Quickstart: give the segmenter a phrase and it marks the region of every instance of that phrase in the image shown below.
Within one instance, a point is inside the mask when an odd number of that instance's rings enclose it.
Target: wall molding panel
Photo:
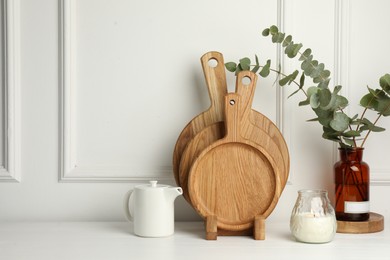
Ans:
[[[77,126],[75,119],[77,112],[75,98],[76,86],[75,81],[77,56],[75,49],[75,32],[77,24],[75,14],[75,0],[60,0],[59,5],[59,35],[60,42],[59,55],[59,73],[60,77],[59,81],[60,89],[60,148],[60,168],[59,181],[64,182],[134,182],[150,180],[173,180],[172,166],[163,166],[156,169],[151,168],[145,169],[135,169],[130,164],[126,165],[98,164],[83,164],[78,161],[76,145],[76,130]]]
[[[288,109],[285,104],[288,95],[286,93],[285,89],[281,88],[277,82],[275,83],[276,87],[276,120],[275,124],[279,129],[285,139],[287,146],[290,147],[292,146],[291,137],[291,133],[287,130],[292,128],[287,127],[288,123],[286,120],[286,115],[288,115]],[[277,25],[280,30],[284,32],[285,14],[285,0],[277,0]],[[276,67],[280,67],[282,71],[284,71],[285,61],[285,56],[283,50],[280,45],[277,45],[276,62]],[[293,185],[294,174],[291,170],[291,161],[290,163],[290,171],[286,185]],[[289,159],[291,160],[291,155]]]
[[[351,44],[353,44],[350,39],[351,23],[351,18],[350,13],[352,1],[347,0],[343,1],[336,1],[335,14],[336,19],[335,28],[335,76],[335,85],[343,85],[343,94],[347,96],[347,97],[352,95],[350,72],[351,56],[350,52]],[[370,164],[370,183],[374,185],[385,186],[390,185],[390,168],[384,169],[373,167],[374,165]],[[338,160],[337,146],[335,146],[335,161]]]
[[[93,163],[88,164],[79,160],[77,145],[77,131],[79,130],[76,120],[78,113],[76,98],[77,86],[76,82],[77,66],[77,34],[78,24],[76,14],[78,10],[76,6],[77,1],[71,0],[59,0],[59,32],[60,46],[59,57],[60,77],[59,81],[60,89],[60,148],[60,168],[59,181],[64,182],[133,182],[144,181],[153,179],[171,181],[173,180],[172,167],[171,165],[137,167],[133,167],[130,160],[127,165],[114,165],[109,162],[101,164]],[[276,108],[278,116],[277,121],[277,125],[282,131],[283,111],[279,108],[283,102],[280,94],[277,94]],[[280,18],[283,14],[281,6],[277,11]],[[284,1],[280,0],[281,4]]]
[[[163,180],[173,180],[172,169],[171,165],[136,167],[131,165],[131,160],[128,164],[114,165],[109,162],[100,164],[80,161],[78,148],[77,134],[79,130],[76,119],[78,114],[77,93],[77,44],[76,33],[78,24],[76,14],[76,0],[59,0],[59,48],[60,122],[60,167],[59,181],[82,182],[131,182],[144,181],[152,179]],[[347,96],[349,92],[348,85],[350,75],[349,60],[350,33],[350,19],[349,8],[352,3],[348,1],[334,1],[334,57],[334,84],[342,84],[344,92]],[[294,148],[292,122],[289,116],[291,112],[286,103],[287,92],[278,87],[275,91],[276,99],[276,124],[284,136],[291,152]],[[294,26],[294,22],[289,20],[293,17],[289,10],[285,10],[288,3],[283,0],[277,0],[277,23],[281,30],[285,30],[285,24]],[[371,172],[371,179],[373,184],[384,185],[390,185],[390,178],[383,174],[383,170],[377,170],[373,168]],[[282,70],[289,65],[280,47],[277,51],[276,58],[280,63]],[[333,145],[332,156],[335,163],[338,157],[337,145]],[[290,171],[288,185],[294,184],[294,171]],[[14,98],[12,94],[9,98]]]
[[[2,52],[3,54],[2,66],[3,79],[2,86],[4,91],[3,106],[4,111],[3,124],[3,141],[4,145],[3,152],[3,165],[0,165],[0,181],[21,182],[21,176],[20,169],[21,165],[20,142],[20,82],[20,37],[19,0],[1,0],[2,8],[3,26],[2,30],[3,48]]]

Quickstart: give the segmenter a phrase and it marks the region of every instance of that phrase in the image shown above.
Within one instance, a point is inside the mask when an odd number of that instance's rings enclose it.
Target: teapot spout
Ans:
[[[183,194],[183,191],[181,187],[172,187],[167,190],[167,194],[166,195],[168,200],[172,201],[173,202],[178,196]]]

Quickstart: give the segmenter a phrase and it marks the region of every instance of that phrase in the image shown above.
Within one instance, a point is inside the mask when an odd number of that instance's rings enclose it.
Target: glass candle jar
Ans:
[[[328,194],[326,190],[300,190],[294,207],[292,211],[290,222],[290,231],[297,241],[309,243],[326,243],[332,241],[336,232],[337,226],[335,212],[328,198]]]

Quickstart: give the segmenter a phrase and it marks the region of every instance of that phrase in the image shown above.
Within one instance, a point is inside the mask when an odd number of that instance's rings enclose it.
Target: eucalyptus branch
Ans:
[[[352,138],[354,145],[354,147],[357,147],[356,139],[354,135]],[[351,132],[353,130],[350,122],[348,125],[348,127],[350,130]],[[340,111],[345,114],[345,113],[341,107],[340,110]]]
[[[363,147],[369,135],[372,131],[373,130],[369,130],[366,135],[362,142],[361,147]],[[376,119],[373,124],[376,125],[376,124],[381,116],[383,115],[381,114],[379,114],[379,115]]]
[[[365,114],[368,109],[368,107],[364,107],[366,108],[364,109],[360,118],[360,122],[363,120]],[[356,131],[359,131],[359,129],[362,124],[360,123],[358,125],[357,123]]]
[[[299,83],[294,80],[292,82],[296,85],[298,86],[299,90],[301,90],[306,97],[308,97],[307,93],[306,92],[303,88],[301,88]],[[284,77],[286,77],[289,76],[283,73],[279,70],[272,69],[270,68],[269,70],[283,76]],[[259,66],[262,67],[264,66]]]
[[[340,143],[340,147],[358,147],[357,142],[357,137],[361,136],[362,131],[368,131],[362,142],[363,146],[371,132],[375,132],[384,131],[384,129],[375,125],[381,116],[390,116],[390,74],[386,74],[380,78],[380,85],[382,89],[375,90],[368,88],[370,92],[361,98],[360,103],[364,108],[362,116],[356,115],[351,119],[344,111],[344,108],[349,105],[348,99],[343,96],[338,94],[342,88],[340,85],[334,86],[332,92],[328,87],[330,80],[330,71],[326,69],[324,64],[314,59],[310,48],[306,48],[302,53],[303,44],[294,42],[291,35],[286,36],[285,33],[280,32],[276,26],[272,26],[263,30],[262,35],[266,37],[270,36],[273,43],[280,44],[285,53],[288,58],[297,58],[301,63],[301,67],[290,74],[282,73],[279,65],[279,70],[270,68],[271,64],[271,60],[267,60],[266,64],[260,65],[257,55],[255,58],[256,65],[252,65],[250,59],[246,57],[239,60],[239,63],[231,62],[226,63],[225,66],[228,71],[237,73],[244,70],[250,70],[255,73],[259,71],[260,76],[267,77],[271,71],[277,74],[276,81],[279,81],[279,86],[284,86],[294,84],[298,87],[289,97],[300,91],[305,95],[306,99],[299,102],[299,106],[309,105],[318,117],[307,121],[318,121],[323,127],[323,138]],[[379,114],[374,123],[370,122],[365,116],[368,108],[378,112]],[[315,85],[307,88],[304,88],[306,77],[310,77]],[[301,75],[300,80],[295,80],[300,73]],[[351,126],[357,124],[355,131]]]

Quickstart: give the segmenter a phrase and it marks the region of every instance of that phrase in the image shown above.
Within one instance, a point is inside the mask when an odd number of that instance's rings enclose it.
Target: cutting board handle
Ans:
[[[240,128],[240,120],[241,122],[240,113],[240,105],[241,100],[240,99],[240,95],[239,95],[235,93],[230,93],[225,96],[225,127],[226,131],[225,142],[237,142],[241,139]]]
[[[225,71],[223,55],[218,52],[212,51],[204,54],[201,58],[201,62],[208,90],[211,103],[210,110],[214,110],[218,113],[213,113],[214,115],[223,117],[224,106],[223,97],[227,94],[227,90],[226,75]],[[222,118],[218,118],[215,122],[222,121]]]
[[[250,71],[243,71],[239,72],[236,78],[236,88],[235,92],[241,96],[241,103],[240,107],[241,113],[241,117],[243,122],[247,122],[252,109],[252,105],[255,91],[256,90],[257,78],[258,78],[256,74]]]

